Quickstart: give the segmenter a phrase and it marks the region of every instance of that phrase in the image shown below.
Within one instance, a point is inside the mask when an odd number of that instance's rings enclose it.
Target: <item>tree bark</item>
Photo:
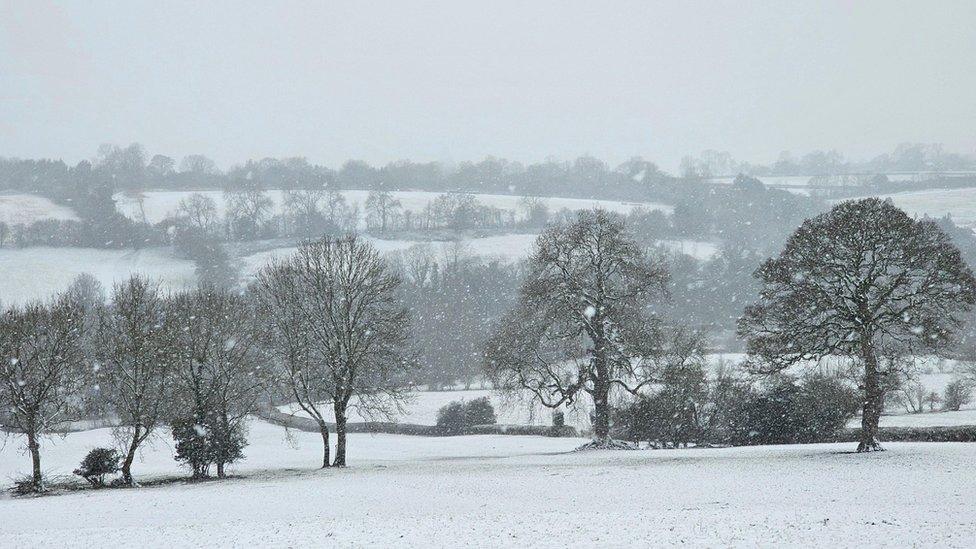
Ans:
[[[880,382],[880,375],[878,369],[877,358],[869,336],[862,336],[862,358],[865,367],[864,386],[864,398],[862,414],[862,426],[859,444],[856,452],[866,452],[883,450],[877,438],[880,417],[883,400],[883,394]]]
[[[334,409],[336,420],[336,428],[337,440],[336,455],[333,464],[334,467],[342,467],[346,466],[346,423],[345,406],[336,403]]]
[[[222,479],[226,477],[224,467],[225,469],[225,464],[222,462],[218,462],[217,465],[217,476]]]
[[[594,391],[592,396],[594,401],[594,439],[599,442],[605,442],[610,440],[609,431],[609,387],[605,380],[598,377],[594,384]]]
[[[319,422],[320,431],[323,441],[323,461],[322,468],[326,468],[330,466],[330,456],[329,433],[328,427],[325,422],[320,420]]]
[[[125,486],[133,486],[134,484],[131,472],[131,467],[137,450],[141,435],[141,426],[135,425],[131,441],[122,465],[122,481]]]
[[[28,433],[28,447],[32,461],[32,481],[31,483],[34,491],[39,492],[44,491],[43,480],[41,470],[41,461],[39,447],[39,443],[37,439],[37,435],[32,433]]]

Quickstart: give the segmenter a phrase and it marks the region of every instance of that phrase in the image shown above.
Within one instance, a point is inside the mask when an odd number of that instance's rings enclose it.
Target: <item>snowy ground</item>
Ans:
[[[19,224],[27,225],[36,221],[48,219],[71,220],[77,219],[74,211],[69,208],[55,204],[47,198],[36,195],[18,193],[12,194],[6,194],[0,193],[0,222],[11,226]]]
[[[136,273],[146,275],[160,282],[165,289],[176,289],[195,284],[194,266],[192,262],[174,258],[168,248],[155,248],[139,250],[108,250],[102,249],[33,247],[21,249],[0,248],[0,303],[9,304],[22,303],[31,299],[47,299],[55,293],[66,289],[77,275],[86,272],[96,277],[109,290],[114,282],[121,281]]]
[[[853,455],[849,444],[616,452],[569,452],[581,440],[494,436],[432,438],[385,435],[351,435],[348,469],[315,471],[321,445],[314,434],[296,433],[291,447],[280,429],[254,424],[247,460],[233,471],[244,478],[194,484],[176,484],[127,490],[82,491],[49,497],[18,499],[0,496],[0,544],[13,547],[180,546],[488,547],[645,546],[922,546],[969,547],[976,538],[976,514],[970,502],[976,486],[971,464],[976,460],[976,443],[892,443],[884,453]],[[89,446],[108,441],[106,430],[75,434],[46,452],[49,465],[65,473]],[[140,475],[177,473],[165,447],[159,445],[136,465]],[[0,451],[0,476],[8,476],[27,460],[9,445]]]
[[[895,205],[912,215],[921,216],[926,214],[932,217],[942,217],[949,214],[956,224],[976,229],[976,188],[963,188],[961,189],[940,189],[899,193],[882,196],[882,198],[891,198]]]
[[[147,191],[136,193],[118,193],[114,196],[119,210],[127,216],[140,221],[144,219],[154,224],[175,212],[181,200],[193,194],[201,194],[212,198],[216,203],[219,215],[223,215],[226,204],[223,191]],[[639,203],[604,200],[553,197],[542,199],[553,212],[564,208],[572,210],[587,209],[599,206],[605,209],[625,213],[638,206],[670,212],[673,207],[665,205],[652,203]],[[421,191],[396,191],[391,193],[400,202],[403,209],[415,212],[419,212],[444,193]],[[484,205],[518,212],[521,196],[513,195],[474,194],[478,201]],[[342,192],[348,203],[358,205],[363,213],[368,191],[350,190]],[[275,213],[281,213],[284,191],[272,190],[266,193],[275,201]]]

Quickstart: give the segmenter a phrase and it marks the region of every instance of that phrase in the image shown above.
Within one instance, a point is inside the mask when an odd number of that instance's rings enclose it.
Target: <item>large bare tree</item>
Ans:
[[[609,444],[611,390],[615,388],[635,394],[655,378],[658,331],[648,306],[652,300],[665,294],[668,277],[665,266],[648,256],[626,232],[623,220],[616,215],[600,209],[579,212],[572,223],[549,226],[539,237],[530,260],[530,271],[521,289],[518,303],[502,322],[489,341],[486,351],[486,372],[499,387],[530,392],[543,405],[553,408],[574,402],[583,394],[591,396],[594,407],[594,434],[598,447]]]
[[[138,449],[166,419],[171,393],[170,374],[173,362],[165,311],[165,303],[157,285],[142,277],[134,276],[126,281],[115,285],[112,291],[108,310],[102,319],[98,335],[97,355],[101,364],[100,375],[102,392],[107,403],[118,419],[117,436],[123,443],[122,481],[128,485],[134,485],[131,468]]]
[[[333,466],[344,466],[346,462],[346,431],[347,409],[354,396],[360,409],[381,411],[384,404],[398,399],[404,380],[403,372],[409,361],[405,354],[407,314],[395,295],[401,279],[386,263],[371,244],[355,236],[327,238],[302,244],[291,258],[271,263],[259,274],[254,290],[266,328],[266,341],[282,367],[283,384],[290,397],[319,424],[324,442],[323,468],[329,465],[328,416],[323,406],[331,405],[335,418],[337,442]]]
[[[888,201],[873,198],[845,202],[803,223],[790,238],[780,256],[767,260],[754,274],[763,283],[758,302],[747,307],[739,323],[739,333],[748,340],[748,352],[758,359],[756,369],[764,373],[778,372],[805,361],[815,361],[832,355],[857,358],[864,370],[860,380],[864,395],[861,436],[857,450],[861,452],[881,449],[877,439],[878,422],[883,406],[884,392],[905,361],[920,353],[941,352],[959,325],[958,315],[976,302],[976,278],[946,234],[933,221],[913,219]]]
[[[32,463],[31,487],[36,492],[44,489],[41,467],[40,444],[43,435],[59,424],[79,418],[82,407],[84,387],[87,380],[83,348],[84,310],[67,297],[61,297],[49,305],[38,302],[29,303],[21,308],[11,308],[0,313],[0,406],[9,411],[8,420],[12,429],[25,435]]]

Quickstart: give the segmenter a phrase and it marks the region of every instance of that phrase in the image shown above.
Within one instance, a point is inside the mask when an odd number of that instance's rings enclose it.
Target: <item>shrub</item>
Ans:
[[[552,423],[553,427],[557,428],[561,428],[565,426],[565,416],[564,412],[560,410],[553,411],[552,419]]]
[[[477,425],[491,425],[496,423],[497,419],[492,405],[487,397],[482,397],[467,402],[464,406],[464,426],[467,427]]]
[[[699,364],[687,365],[668,367],[663,374],[660,390],[650,395],[642,396],[630,406],[618,412],[615,421],[618,435],[633,441],[647,441],[652,444],[675,447],[705,441],[709,392],[703,368]]]
[[[492,425],[496,423],[496,416],[488,397],[482,397],[468,402],[454,401],[442,407],[437,413],[437,426],[448,433],[457,434],[464,432],[467,428],[477,425]]]
[[[94,487],[103,487],[105,484],[104,480],[106,475],[118,473],[119,467],[120,456],[117,450],[105,448],[94,448],[86,455],[79,468],[74,470],[73,474],[80,476],[86,480]]]
[[[437,426],[442,429],[450,433],[459,433],[463,431],[465,424],[465,411],[463,403],[459,401],[453,401],[443,407],[438,411],[437,418]]]
[[[209,476],[211,466],[216,464],[218,477],[224,477],[224,466],[244,457],[243,449],[246,444],[245,434],[241,426],[217,419],[181,418],[173,421],[171,425],[172,434],[176,443],[176,460],[186,463],[193,470],[193,478],[204,478]]]
[[[855,392],[839,380],[817,375],[806,378],[801,384],[786,378],[777,379],[772,386],[763,391],[755,392],[735,405],[728,417],[727,442],[738,445],[798,443],[809,443],[827,440],[841,430],[858,411],[859,401]]]
[[[954,380],[945,386],[942,399],[944,410],[957,411],[963,406],[972,402],[972,388],[969,384],[962,380]]]

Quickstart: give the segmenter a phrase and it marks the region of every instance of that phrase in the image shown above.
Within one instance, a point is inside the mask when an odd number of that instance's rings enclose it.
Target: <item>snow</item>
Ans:
[[[662,240],[657,243],[672,251],[688,255],[699,260],[708,260],[715,256],[718,252],[718,246],[715,242],[691,240]]]
[[[174,258],[168,248],[150,248],[138,250],[111,250],[84,248],[63,248],[34,247],[21,249],[0,248],[0,302],[7,304],[21,303],[33,299],[47,299],[52,295],[67,288],[78,274],[87,272],[94,276],[109,290],[114,282],[122,281],[136,273],[148,276],[160,282],[164,289],[177,289],[195,284],[194,266],[192,262]]]
[[[36,221],[49,219],[68,220],[78,220],[75,212],[69,208],[59,205],[44,197],[36,195],[15,193],[16,194],[0,194],[0,222],[11,226],[19,224],[28,225]]]
[[[176,211],[180,201],[193,194],[201,194],[214,199],[219,214],[223,215],[226,204],[223,191],[147,191],[135,193],[117,193],[114,197],[117,202],[117,208],[128,217],[140,221],[144,219],[151,223],[157,223]],[[550,197],[542,199],[552,211],[563,209],[577,210],[598,207],[622,213],[626,213],[639,206],[645,209],[669,211],[673,211],[671,206],[653,203],[639,203],[604,200]],[[391,193],[400,202],[403,209],[415,212],[419,212],[444,193],[421,191],[395,191]],[[521,195],[473,194],[481,204],[518,212]],[[368,191],[356,190],[341,191],[349,204],[359,204],[361,214],[364,212]],[[284,191],[270,190],[266,192],[275,202],[275,213],[281,213]]]
[[[322,444],[315,433],[294,433],[290,444],[281,429],[254,422],[246,462],[231,469],[246,478],[191,484],[180,483],[126,490],[88,490],[41,498],[0,498],[0,537],[5,545],[23,547],[125,546],[156,547],[189,546],[563,547],[576,544],[603,547],[680,545],[705,546],[925,546],[968,547],[976,536],[976,513],[970,503],[976,484],[971,465],[976,458],[976,445],[960,443],[891,443],[887,452],[863,455],[851,454],[852,444],[806,445],[713,449],[570,452],[582,440],[518,436],[482,436],[434,438],[385,435],[350,435],[348,468],[316,470]],[[109,432],[100,430],[69,435],[64,441],[45,447],[46,469],[65,475],[88,447],[110,442]],[[160,442],[136,463],[136,476],[178,473],[167,447]],[[24,470],[30,461],[9,442],[0,452],[0,479]]]
[[[931,217],[942,217],[949,214],[956,224],[976,229],[976,188],[961,188],[959,189],[939,189],[898,193],[880,196],[883,198],[890,198],[896,206],[913,215],[921,217],[926,214]]]

